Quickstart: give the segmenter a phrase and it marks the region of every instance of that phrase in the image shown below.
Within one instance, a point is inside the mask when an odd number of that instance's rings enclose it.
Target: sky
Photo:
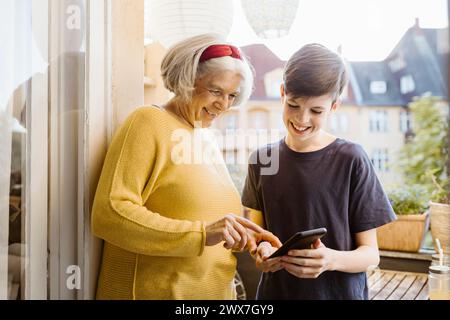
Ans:
[[[279,39],[266,40],[257,37],[246,20],[240,0],[234,0],[234,21],[228,40],[236,45],[241,46],[257,43],[265,43],[281,60],[287,60],[289,56],[306,43],[317,42],[322,44],[335,51],[341,45],[343,57],[351,61],[376,61],[383,60],[394,48],[408,28],[414,25],[416,16],[419,18],[419,23],[422,28],[444,28],[448,26],[447,9],[447,0],[441,0],[304,0],[300,0],[297,14],[289,35]]]

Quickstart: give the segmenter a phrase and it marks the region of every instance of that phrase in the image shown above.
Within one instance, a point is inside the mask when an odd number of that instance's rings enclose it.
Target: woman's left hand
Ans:
[[[333,270],[333,265],[335,258],[334,250],[327,248],[319,239],[312,245],[313,249],[293,250],[289,250],[288,255],[282,256],[281,261],[282,265],[287,272],[299,278],[316,278],[325,271]]]

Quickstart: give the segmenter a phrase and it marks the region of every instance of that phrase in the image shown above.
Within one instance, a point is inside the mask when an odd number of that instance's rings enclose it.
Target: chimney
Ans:
[[[420,26],[420,22],[418,16],[417,18],[416,16],[414,25],[412,29],[414,30],[414,34],[419,35],[423,35],[423,31]]]

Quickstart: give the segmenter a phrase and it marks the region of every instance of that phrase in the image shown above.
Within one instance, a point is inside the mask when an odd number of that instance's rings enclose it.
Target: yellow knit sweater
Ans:
[[[95,235],[105,240],[97,291],[97,299],[235,299],[233,281],[236,265],[235,257],[220,244],[212,247],[205,247],[205,223],[216,220],[229,213],[240,214],[241,206],[239,195],[224,164],[208,160],[219,152],[212,142],[203,139],[201,146],[205,149],[201,158],[193,156],[190,163],[181,163],[180,157],[188,155],[182,148],[188,146],[189,138],[206,129],[192,129],[168,112],[155,107],[142,107],[134,112],[125,122],[116,134],[108,151],[96,193],[92,213],[92,230]]]

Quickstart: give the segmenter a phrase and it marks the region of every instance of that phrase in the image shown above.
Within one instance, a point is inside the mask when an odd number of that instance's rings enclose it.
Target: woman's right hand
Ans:
[[[206,246],[213,246],[225,240],[224,246],[225,248],[240,251],[244,250],[246,246],[250,236],[247,229],[248,229],[256,233],[268,233],[267,231],[251,221],[242,217],[229,214],[219,220],[206,224]]]
[[[281,261],[281,257],[277,257],[269,259],[268,258],[271,254],[277,250],[277,247],[273,247],[269,242],[265,241],[259,244],[255,254],[252,255],[256,262],[256,267],[263,272],[275,272],[283,269]]]

